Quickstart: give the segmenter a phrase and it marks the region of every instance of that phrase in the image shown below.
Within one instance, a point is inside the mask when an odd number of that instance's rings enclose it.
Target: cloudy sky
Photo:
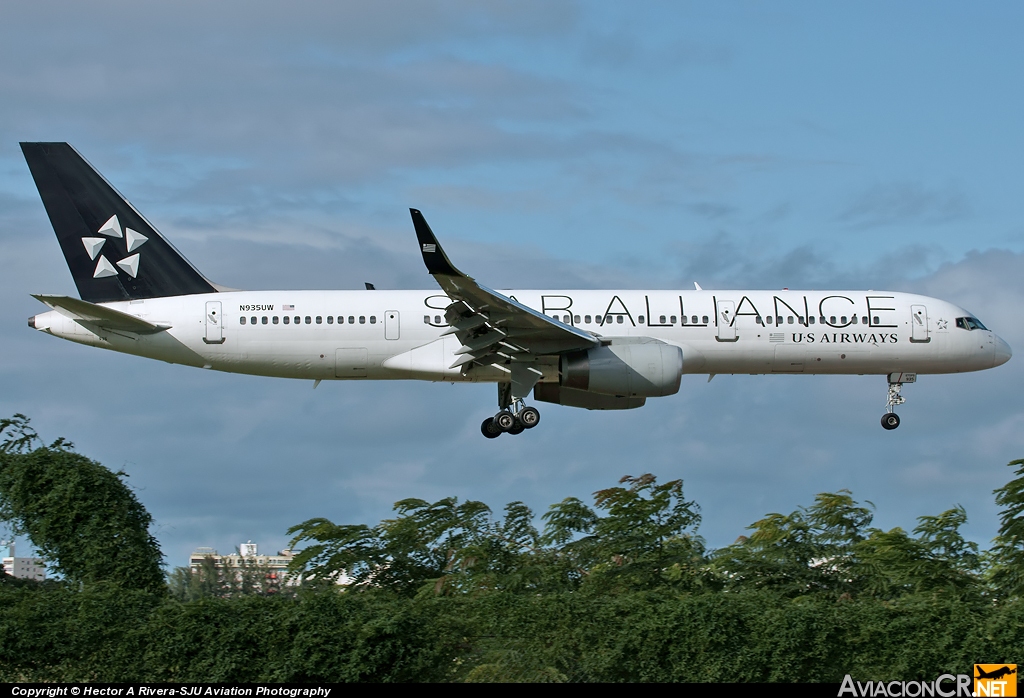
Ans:
[[[129,473],[172,567],[200,544],[228,551],[249,538],[272,550],[286,545],[286,527],[316,515],[347,523],[378,521],[398,498],[474,497],[499,508],[518,498],[541,512],[553,501],[590,493],[640,471],[683,480],[705,513],[702,532],[713,547],[729,544],[761,515],[810,503],[817,492],[846,488],[877,506],[876,524],[913,528],[917,516],[964,504],[969,534],[985,546],[999,525],[990,492],[1008,479],[1007,461],[1024,456],[1024,323],[1024,216],[1022,212],[1022,8],[1014,5],[757,3],[445,2],[38,2],[0,5],[0,414],[26,413],[44,438],[68,437],[84,454]],[[925,377],[907,389],[900,430],[881,430],[886,384],[880,377],[685,376],[680,393],[627,413],[595,413],[548,405],[540,428],[517,438],[482,439],[478,423],[496,408],[494,387],[409,383],[312,383],[204,372],[74,345],[27,329],[24,319],[44,309],[28,294],[76,292],[17,144],[24,140],[66,140],[73,144],[212,280],[236,288],[433,288],[416,251],[407,208],[421,208],[458,265],[491,287],[608,288],[867,288],[922,292],[962,304],[1005,338],[1018,356],[1007,365],[981,374]]]

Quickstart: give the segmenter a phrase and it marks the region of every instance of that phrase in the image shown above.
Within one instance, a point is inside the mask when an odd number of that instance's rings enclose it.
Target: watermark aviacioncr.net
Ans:
[[[973,676],[964,674],[943,674],[931,681],[856,681],[849,674],[844,677],[837,697],[850,696],[857,698],[873,698],[879,696],[890,698],[1011,698],[1017,697],[1017,687],[1016,682],[1017,664],[975,664]]]

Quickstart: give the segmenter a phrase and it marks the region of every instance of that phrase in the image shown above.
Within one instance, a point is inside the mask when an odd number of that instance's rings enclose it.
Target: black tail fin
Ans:
[[[215,288],[126,200],[68,143],[21,143],[23,152],[81,297],[84,301],[100,302],[216,292]]]

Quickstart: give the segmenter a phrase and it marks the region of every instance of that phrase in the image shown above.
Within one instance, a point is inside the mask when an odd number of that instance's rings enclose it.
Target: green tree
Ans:
[[[289,529],[288,534],[294,536],[290,544],[293,548],[301,542],[311,542],[292,560],[291,569],[321,582],[346,579],[351,587],[386,589],[405,595],[415,595],[428,582],[437,583],[439,592],[454,581],[453,572],[469,569],[489,527],[490,509],[479,501],[460,502],[455,498],[446,498],[432,504],[420,499],[407,499],[395,503],[396,517],[385,520],[373,528],[363,525],[337,525],[324,518],[311,519]]]
[[[991,579],[999,595],[1006,598],[1019,598],[1024,596],[1024,459],[1009,462],[1008,467],[1015,468],[1014,477],[1010,482],[994,491],[996,504],[1001,507],[1000,518],[1001,524],[991,552]]]
[[[153,519],[122,480],[128,476],[123,471],[114,473],[100,464],[74,452],[72,444],[61,439],[48,446],[33,447],[39,440],[25,416],[19,414],[0,422],[0,520],[9,524],[16,534],[27,535],[42,557],[67,580],[83,584],[105,581],[123,587],[163,593],[165,588],[161,554],[157,541],[148,531]]]
[[[887,532],[870,526],[873,517],[870,509],[855,501],[847,490],[836,493],[823,493],[816,496],[814,505],[784,515],[773,513],[752,524],[752,534],[715,553],[713,568],[728,589],[770,589],[789,596],[825,593],[833,596],[865,595],[881,599],[891,599],[905,594],[942,591],[956,595],[979,592],[980,555],[976,544],[965,540],[959,530],[966,521],[966,512],[960,506],[936,516],[921,516],[913,537],[898,527]]]
[[[705,544],[696,533],[701,520],[698,504],[684,498],[682,479],[659,484],[652,474],[622,477],[619,487],[608,488],[594,493],[596,511],[572,497],[552,506],[543,518],[546,524],[542,542],[555,546],[569,577],[597,590],[626,589],[638,590],[659,586],[668,580],[694,582],[704,564]]]

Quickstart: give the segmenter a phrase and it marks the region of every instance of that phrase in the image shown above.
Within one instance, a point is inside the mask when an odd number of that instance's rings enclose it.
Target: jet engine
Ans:
[[[683,364],[683,357],[681,348],[653,340],[641,343],[619,343],[612,340],[612,344],[584,351],[563,355],[560,361],[560,385],[567,388],[607,395],[630,397],[657,397],[675,394],[679,390]]]

